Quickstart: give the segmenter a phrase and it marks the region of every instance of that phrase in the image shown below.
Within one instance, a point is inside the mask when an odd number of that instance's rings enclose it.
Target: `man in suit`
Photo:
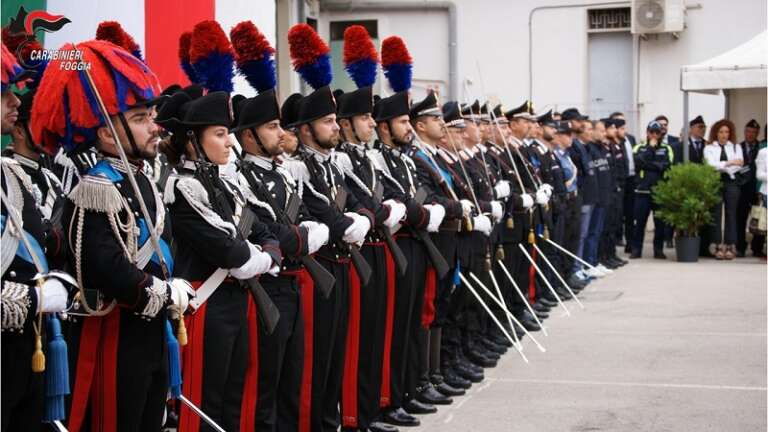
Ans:
[[[694,163],[700,164],[704,163],[704,158],[703,154],[706,143],[705,137],[706,129],[706,123],[700,114],[689,122],[689,135],[688,139],[689,155],[688,161]],[[709,250],[709,229],[702,229],[699,234],[701,238],[699,256],[704,257],[713,257]]]
[[[699,115],[689,122],[689,136],[688,140],[689,152],[689,161],[695,163],[703,164],[703,155],[704,147],[706,144],[705,139],[706,125],[701,115]]]
[[[626,127],[626,123],[617,128],[617,137],[623,144],[626,157],[625,163],[626,167],[626,175],[624,183],[623,210],[623,235],[618,236],[620,246],[622,237],[625,248],[625,252],[629,253],[634,224],[634,205],[635,193],[636,175],[633,149],[637,143],[634,135],[627,133]],[[608,117],[617,120],[626,120],[623,112],[614,112]]]

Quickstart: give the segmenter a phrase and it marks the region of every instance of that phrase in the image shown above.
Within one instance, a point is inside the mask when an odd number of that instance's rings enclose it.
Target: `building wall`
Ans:
[[[528,59],[528,23],[530,11],[550,3],[536,0],[453,0],[457,10],[458,54],[458,76],[462,81],[471,80],[472,86],[459,86],[469,99],[484,96],[494,100],[500,99],[508,106],[517,106],[532,93],[535,108],[554,107],[561,109],[574,105],[589,112],[589,73],[587,11],[584,7],[561,9],[542,9],[534,12],[532,24],[532,63]],[[638,39],[635,90],[638,124],[644,125],[658,114],[665,113],[670,119],[670,130],[676,133],[682,128],[682,94],[679,90],[680,67],[710,58],[749,39],[766,28],[766,2],[762,0],[699,0],[687,4],[696,8],[687,10],[687,27],[676,40],[669,34],[649,36],[646,40]],[[414,75],[417,79],[438,81],[447,79],[447,19],[443,19],[444,13],[422,11],[392,12],[325,12],[320,9],[320,33],[327,36],[327,23],[333,19],[376,18],[380,20],[380,39],[394,33],[404,37],[414,58]],[[723,96],[691,95],[691,112],[693,116],[700,113],[709,124],[723,116],[724,106]],[[555,4],[573,5],[594,4],[598,1],[560,1]],[[529,90],[529,63],[533,71],[533,84]],[[404,0],[429,5],[429,0]],[[616,2],[616,6],[628,6],[630,2]],[[333,3],[323,0],[321,4]]]

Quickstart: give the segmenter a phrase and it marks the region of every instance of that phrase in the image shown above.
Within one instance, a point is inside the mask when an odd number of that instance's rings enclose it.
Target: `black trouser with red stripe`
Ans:
[[[348,327],[346,356],[356,356],[357,364],[352,357],[345,362],[345,373],[342,389],[342,424],[347,427],[354,427],[365,430],[379,413],[379,398],[381,386],[382,360],[384,348],[388,279],[386,253],[384,243],[366,243],[361,249],[362,254],[373,270],[373,274],[368,284],[360,287],[359,304],[358,310],[354,311],[353,304],[350,304],[350,313],[358,313],[358,318],[351,317]],[[359,319],[356,341],[353,333],[353,319]],[[355,392],[354,395],[347,392]],[[350,376],[355,373],[356,377]]]
[[[247,371],[250,339],[248,329],[248,310],[249,292],[233,282],[224,282],[206,302],[202,380],[202,398],[201,409],[212,418],[225,430],[239,430],[246,371]],[[206,422],[200,421],[200,431],[214,431]]]
[[[429,260],[422,243],[413,237],[407,235],[397,236],[397,243],[408,260],[408,270],[404,276],[397,276],[396,283],[395,305],[392,335],[392,344],[390,360],[391,376],[391,395],[388,407],[395,409],[401,407],[404,399],[404,395],[408,389],[406,382],[406,370],[412,359],[417,359],[417,353],[413,348],[411,335],[415,334],[421,326],[421,315],[424,298],[426,268]],[[414,381],[409,391],[413,392],[415,385]]]
[[[335,277],[336,283],[328,299],[316,292],[314,300],[314,335],[311,416],[311,428],[312,432],[327,431],[336,431],[340,425],[338,404],[339,404],[345,356],[348,314],[350,281],[349,273],[350,269],[350,262],[337,262],[318,257],[318,261]]]
[[[300,305],[299,287],[296,276],[273,277],[269,275],[261,275],[260,282],[280,312],[280,318],[272,335],[267,335],[260,326],[258,345],[259,349],[258,396],[256,408],[256,431],[294,431],[298,430],[299,402],[304,355],[304,328]]]

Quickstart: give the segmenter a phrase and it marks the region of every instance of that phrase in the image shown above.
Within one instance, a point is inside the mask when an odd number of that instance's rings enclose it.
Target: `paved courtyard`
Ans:
[[[694,265],[674,262],[674,251],[668,251],[669,261],[646,259],[632,262],[612,275],[590,285],[581,295],[585,310],[580,310],[572,301],[565,304],[573,311],[570,317],[561,316],[560,310],[553,310],[552,317],[545,322],[550,335],[535,334],[547,351],[542,353],[526,338],[524,351],[531,362],[527,365],[511,350],[504,356],[497,367],[486,371],[487,379],[434,415],[421,417],[423,426],[413,431],[650,431],[743,432],[766,431],[766,264],[752,257],[724,263],[705,259]]]

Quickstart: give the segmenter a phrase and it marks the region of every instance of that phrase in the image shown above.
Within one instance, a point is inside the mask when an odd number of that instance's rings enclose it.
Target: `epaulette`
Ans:
[[[303,160],[284,160],[283,166],[286,170],[297,183],[297,192],[300,198],[303,198],[303,192],[305,187],[316,197],[327,204],[331,204],[327,197],[319,192],[312,186],[310,173]]]
[[[69,199],[73,202],[76,207],[84,208],[86,210],[102,213],[119,213],[124,206],[121,194],[116,186],[109,178],[98,175],[84,175],[81,180],[72,190],[69,195]]]
[[[69,195],[70,200],[78,207],[91,211],[103,213],[116,213],[120,211],[124,208],[123,198],[114,183],[122,180],[122,175],[106,161],[102,160],[89,170],[86,175],[82,176],[81,180],[72,190]]]
[[[231,223],[223,220],[220,215],[213,211],[207,192],[201,183],[195,178],[191,176],[185,176],[173,175],[167,180],[164,196],[164,202],[168,205],[172,205],[176,200],[176,188],[195,211],[207,222],[213,227],[234,237],[236,233],[236,227]]]

